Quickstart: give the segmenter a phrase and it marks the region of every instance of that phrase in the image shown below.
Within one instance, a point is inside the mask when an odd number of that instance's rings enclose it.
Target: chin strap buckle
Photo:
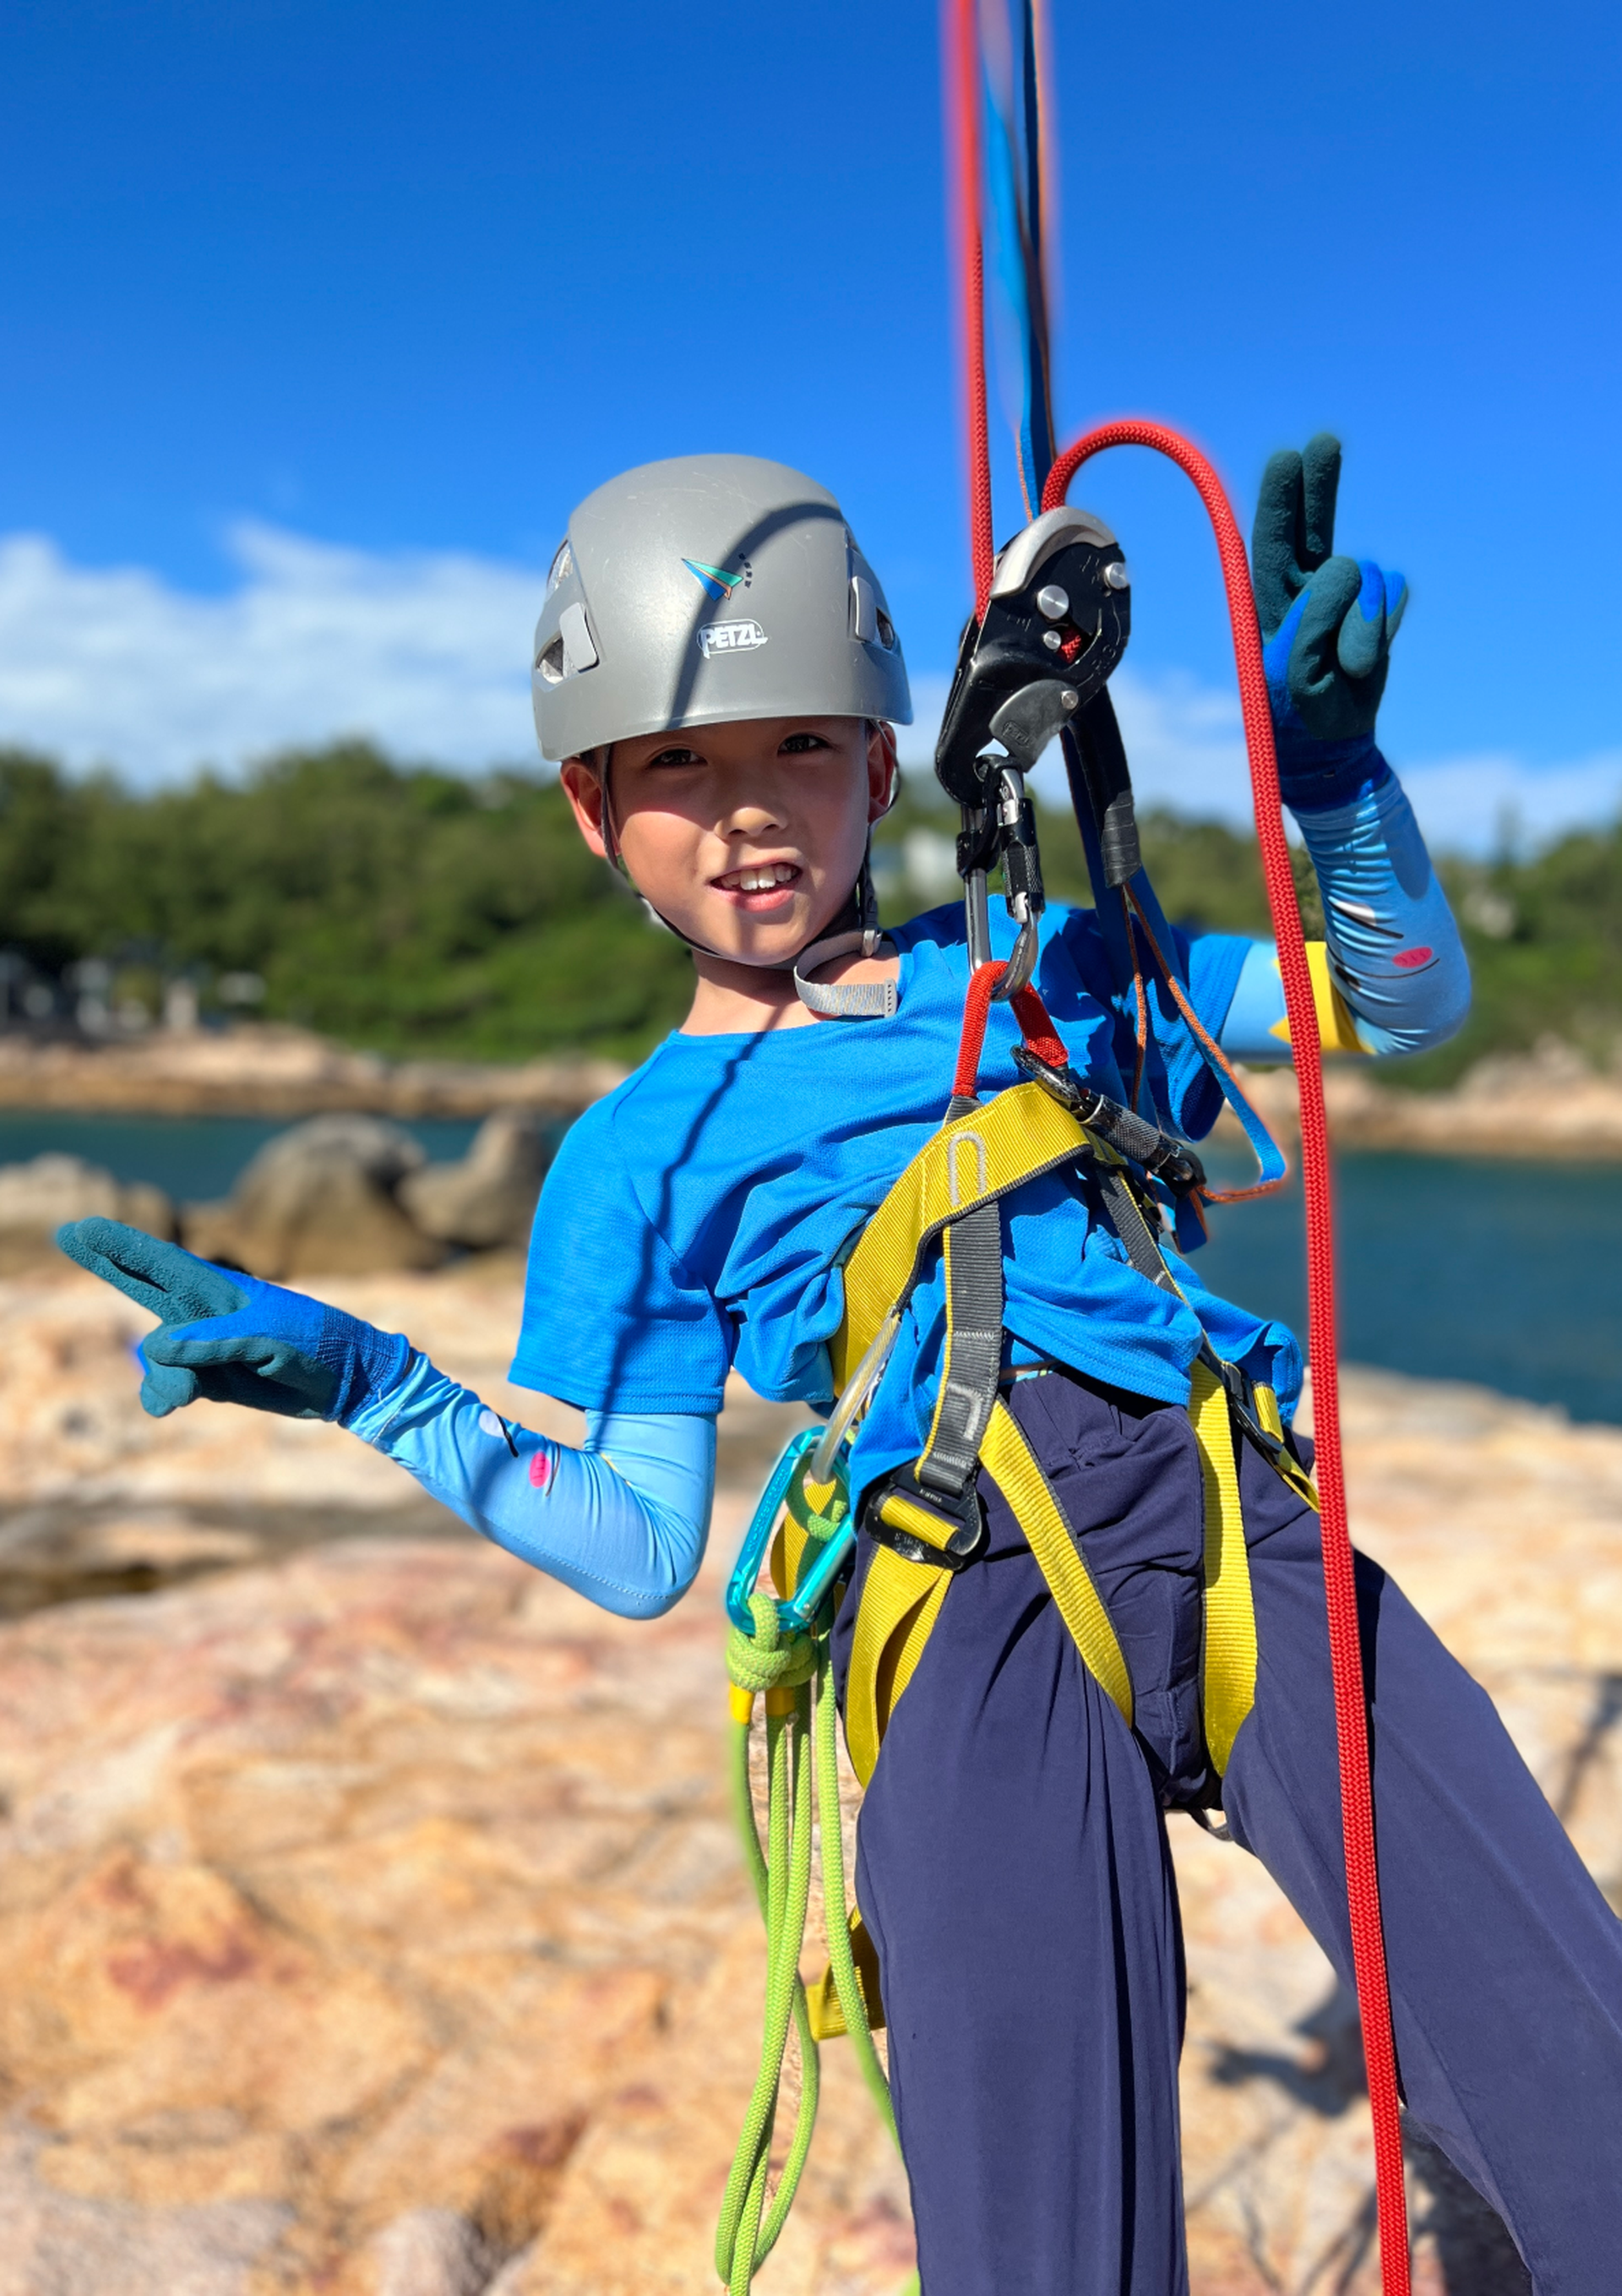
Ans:
[[[863,1020],[890,1017],[897,1010],[897,988],[893,980],[877,983],[822,984],[807,976],[839,957],[859,955],[870,960],[881,953],[886,937],[877,929],[864,928],[837,934],[806,948],[794,962],[791,977],[801,1004],[822,1017],[840,1020]]]

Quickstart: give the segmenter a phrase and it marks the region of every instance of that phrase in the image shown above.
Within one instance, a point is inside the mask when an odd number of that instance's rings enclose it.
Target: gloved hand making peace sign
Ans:
[[[1262,478],[1252,535],[1253,584],[1261,630],[1282,795],[1295,810],[1343,803],[1380,768],[1372,733],[1389,669],[1389,648],[1408,601],[1405,578],[1370,562],[1331,554],[1342,449],[1333,435],[1320,432],[1298,453],[1290,449],[1272,455]]]
[[[398,1382],[411,1357],[410,1344],[313,1299],[200,1259],[184,1249],[106,1218],[90,1218],[60,1228],[56,1241],[66,1254],[163,1320],[141,1345],[143,1406],[150,1415],[163,1417],[200,1397],[291,1416],[321,1418],[347,1424],[365,1402]]]

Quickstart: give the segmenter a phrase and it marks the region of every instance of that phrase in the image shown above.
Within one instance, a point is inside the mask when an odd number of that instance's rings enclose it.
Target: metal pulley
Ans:
[[[964,810],[956,862],[965,883],[971,962],[977,965],[990,960],[986,874],[1001,864],[1009,913],[1020,926],[1019,942],[996,993],[1000,999],[1015,994],[1031,977],[1036,955],[1036,928],[1044,903],[1034,816],[1023,781],[1055,734],[1081,722],[1123,654],[1129,632],[1129,575],[1116,537],[1100,520],[1067,505],[1044,514],[1018,534],[1000,555],[983,619],[966,625],[936,754],[937,778]]]
[[[998,561],[983,621],[967,625],[937,748],[936,772],[945,790],[963,806],[984,808],[1004,762],[1028,773],[1052,739],[1104,685],[1124,653],[1129,630],[1129,576],[1117,539],[1102,521],[1085,512],[1064,506],[1042,515],[1012,539]]]

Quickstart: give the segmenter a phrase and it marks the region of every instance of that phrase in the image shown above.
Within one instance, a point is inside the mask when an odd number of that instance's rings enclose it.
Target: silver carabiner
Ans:
[[[1021,922],[1019,936],[1004,972],[992,991],[992,1001],[1008,1002],[1028,985],[1034,974],[1039,953],[1038,924],[1036,919],[1028,916]]]
[[[812,1480],[823,1485],[831,1480],[837,1455],[848,1431],[881,1376],[898,1331],[901,1319],[900,1310],[893,1308],[852,1374],[834,1407],[810,1462],[808,1472]]]

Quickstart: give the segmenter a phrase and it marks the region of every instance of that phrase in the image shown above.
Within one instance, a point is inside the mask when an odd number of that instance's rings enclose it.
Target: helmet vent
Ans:
[[[563,642],[561,636],[554,639],[542,652],[537,659],[536,667],[546,682],[554,685],[561,683],[564,676],[564,650]]]
[[[555,553],[548,575],[545,594],[550,597],[571,570],[573,561],[569,541],[566,537]]]
[[[881,609],[878,609],[876,614],[877,633],[880,644],[887,651],[894,651],[897,643],[895,627],[888,614]]]
[[[596,666],[600,658],[591,633],[585,605],[577,599],[564,608],[560,617],[560,638],[563,651],[562,669],[564,675],[577,675]]]

